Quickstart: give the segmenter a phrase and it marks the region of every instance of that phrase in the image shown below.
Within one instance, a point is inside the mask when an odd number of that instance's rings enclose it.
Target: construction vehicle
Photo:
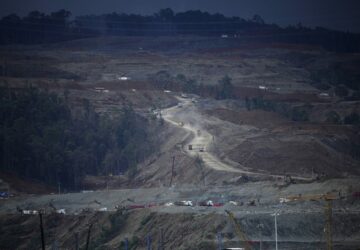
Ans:
[[[285,180],[285,184],[290,185],[291,184],[295,184],[295,180],[290,176],[292,175],[287,174],[285,177],[284,182]]]
[[[251,250],[252,247],[251,246],[250,241],[245,234],[241,229],[241,228],[234,215],[231,211],[227,210],[224,211],[228,214],[228,215],[230,219],[234,225],[235,229],[237,235],[243,243],[244,245],[244,249],[247,250]]]
[[[327,250],[331,250],[333,249],[332,236],[332,201],[340,198],[336,195],[335,194],[327,193],[328,194],[307,195],[302,195],[300,194],[296,196],[290,196],[282,199],[286,202],[295,201],[313,201],[322,200],[326,201],[326,204],[324,208],[324,212],[326,221],[325,225],[324,230],[326,234],[327,248]]]
[[[210,207],[214,206],[214,202],[211,200],[204,200],[206,201],[201,201],[197,204],[200,206],[205,206]]]
[[[176,201],[175,200],[174,205],[179,206],[191,206],[191,207],[193,206],[193,202],[188,200],[183,200],[185,201]]]
[[[329,201],[338,199],[338,196],[334,194],[324,194],[308,195],[304,195],[298,194],[300,195],[290,196],[286,197],[285,199],[289,201],[309,201],[324,200]]]
[[[196,151],[195,150],[199,152],[205,152],[205,146],[202,144],[189,144],[188,146],[188,150],[192,150]]]

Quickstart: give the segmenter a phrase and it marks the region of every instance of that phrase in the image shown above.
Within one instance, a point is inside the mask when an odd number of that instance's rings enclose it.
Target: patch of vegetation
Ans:
[[[117,234],[121,233],[121,231],[126,223],[129,214],[125,214],[120,211],[115,212],[117,213],[112,214],[109,216],[110,226],[108,227],[103,227],[100,236],[92,244],[95,249],[101,249],[102,245],[103,245],[115,237],[116,237]]]
[[[156,88],[163,90],[182,91],[180,92],[195,94],[206,97],[210,97],[218,99],[231,99],[236,97],[234,93],[235,88],[232,83],[232,79],[228,76],[221,78],[216,85],[206,85],[199,83],[194,79],[188,78],[182,74],[177,74],[175,77],[168,72],[163,70],[149,76],[149,79]]]
[[[320,88],[318,89],[325,90],[321,88],[328,84],[335,86],[335,94],[339,96],[339,97],[343,97],[348,95],[348,88],[356,91],[360,90],[360,73],[348,70],[338,63],[334,63],[325,69],[318,70],[314,70],[310,72],[310,78],[313,82],[314,86]],[[357,63],[359,62],[354,62]]]
[[[140,243],[141,242],[139,237],[135,236],[133,236],[130,241],[129,244],[129,249],[136,249],[137,247]]]
[[[249,110],[259,109],[267,111],[276,111],[277,109],[276,105],[278,104],[273,101],[267,100],[265,100],[260,96],[261,97],[257,97],[249,99],[247,96],[245,99],[245,105],[248,111]]]
[[[319,82],[321,83],[314,83],[313,86],[318,89],[324,91],[328,90],[332,87],[328,84],[324,83]]]
[[[353,141],[351,142],[350,151],[350,155],[354,158],[358,160],[360,160],[360,142]]]
[[[333,124],[341,124],[342,120],[341,122],[341,118],[340,116],[337,112],[333,111],[329,111],[326,115],[326,122]]]
[[[309,104],[304,104],[306,105],[292,107],[288,104],[283,102],[277,102],[270,100],[265,100],[261,97],[251,98],[251,99],[247,97],[245,99],[245,106],[249,111],[252,110],[260,109],[265,111],[269,111],[278,113],[284,116],[289,118],[294,121],[308,121],[309,119],[309,115],[313,106]]]
[[[156,214],[155,212],[151,212],[151,213],[142,219],[140,223],[142,225],[140,226],[145,226],[148,222],[154,218]]]
[[[293,107],[291,112],[291,116],[290,116],[293,121],[308,121],[309,119],[309,112],[312,107],[311,105],[305,105],[301,106]]]
[[[349,101],[359,101],[360,99],[360,91],[354,91],[351,96],[349,96],[346,98],[345,99]]]
[[[29,87],[21,90],[14,90],[7,88],[2,88],[0,92],[0,154],[1,170],[14,172],[23,177],[36,179],[54,185],[60,182],[64,188],[78,189],[82,178],[87,174],[95,175],[104,174],[115,174],[128,171],[135,174],[137,164],[142,161],[150,154],[156,150],[156,138],[150,134],[151,121],[137,115],[131,107],[127,106],[122,109],[118,117],[114,118],[97,115],[89,100],[83,99],[81,110],[75,117],[65,101],[55,94]]]
[[[335,95],[340,97],[344,97],[348,96],[349,92],[347,88],[343,86],[336,86],[334,90]]]
[[[216,87],[216,99],[229,99],[234,98],[234,87],[232,83],[232,79],[228,76],[226,76],[221,79]]]
[[[41,246],[41,242],[39,241],[40,237],[40,233],[39,235],[33,236],[27,245],[27,248],[30,249],[39,249]],[[3,244],[2,246],[4,246]],[[37,236],[39,237],[36,237]]]
[[[199,243],[196,247],[196,249],[201,250],[215,249],[216,247],[215,243],[210,241],[203,241]]]
[[[134,236],[129,240],[128,241],[128,248],[129,250],[134,249],[136,249],[141,242],[140,243],[140,238],[136,236]],[[123,250],[124,248],[125,250],[125,245],[126,245],[125,241],[122,241],[120,244],[119,249]]]
[[[349,116],[344,117],[344,124],[353,125],[360,125],[360,118],[359,114],[358,114],[354,112],[348,115]]]

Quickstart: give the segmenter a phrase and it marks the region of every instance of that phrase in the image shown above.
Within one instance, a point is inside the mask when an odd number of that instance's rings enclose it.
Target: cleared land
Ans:
[[[16,88],[32,85],[65,95],[75,115],[84,98],[88,99],[99,114],[118,115],[122,106],[130,103],[140,115],[166,121],[157,135],[159,139],[159,150],[140,165],[134,176],[88,176],[83,183],[83,189],[94,192],[85,192],[43,195],[42,188],[53,194],[57,189],[35,185],[27,190],[26,185],[33,185],[2,175],[11,192],[18,186],[14,196],[0,201],[0,249],[29,249],[40,247],[39,233],[32,228],[38,227],[38,217],[18,215],[16,208],[34,210],[45,209],[49,212],[45,217],[48,248],[56,240],[61,248],[71,248],[74,243],[74,233],[79,231],[82,248],[84,247],[88,225],[94,221],[92,246],[117,249],[127,236],[134,249],[146,249],[145,236],[150,233],[153,238],[154,248],[158,246],[159,232],[163,229],[166,249],[216,249],[218,232],[223,236],[224,246],[233,247],[241,245],[241,240],[236,236],[233,225],[225,214],[225,209],[233,211],[246,234],[258,249],[262,240],[264,249],[274,249],[274,218],[270,215],[280,209],[279,226],[280,249],[322,249],[325,245],[324,227],[326,219],[323,200],[280,203],[280,198],[292,196],[323,195],[329,193],[337,197],[333,202],[333,228],[334,244],[337,249],[357,249],[360,241],[359,216],[360,210],[359,197],[353,194],[359,193],[360,159],[358,153],[360,138],[358,127],[329,119],[329,112],[333,111],[339,114],[335,118],[342,122],[350,113],[360,113],[360,100],[347,100],[335,95],[335,87],[321,77],[330,73],[333,64],[339,64],[355,77],[360,60],[359,55],[338,55],[307,46],[247,44],[234,39],[187,37],[160,37],[146,40],[134,37],[86,39],[50,45],[0,48],[0,53],[3,60],[0,85]],[[230,76],[238,100],[217,100],[208,96],[191,94],[181,98],[181,87],[191,78],[199,85],[214,86],[226,75]],[[258,108],[249,109],[246,105],[246,97],[278,102],[283,110],[270,111]],[[295,121],[288,111],[304,105],[308,120]],[[190,200],[197,206],[166,206],[164,204]],[[217,203],[220,207],[204,207],[196,204],[209,200]],[[66,210],[66,215],[54,214],[51,206]],[[285,182],[286,175],[290,175],[296,183]],[[319,90],[319,83],[327,85],[328,90]],[[349,96],[357,91],[349,89]],[[106,208],[107,212],[97,211]]]

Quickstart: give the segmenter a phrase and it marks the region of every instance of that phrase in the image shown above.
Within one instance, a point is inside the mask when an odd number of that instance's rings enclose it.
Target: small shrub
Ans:
[[[292,110],[291,115],[291,119],[294,121],[308,121],[309,119],[309,114],[307,110],[302,107],[294,107]]]
[[[326,122],[334,124],[340,124],[341,122],[341,118],[339,114],[334,111],[331,111],[327,113],[326,116]]]

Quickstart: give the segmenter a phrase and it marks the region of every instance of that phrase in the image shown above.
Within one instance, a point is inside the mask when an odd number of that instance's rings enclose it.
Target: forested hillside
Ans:
[[[152,152],[156,150],[155,141],[150,132],[150,121],[137,115],[130,106],[123,108],[121,113],[115,118],[110,118],[106,116],[100,116],[95,112],[88,100],[84,99],[81,114],[74,115],[64,99],[55,94],[30,87],[20,90],[14,90],[3,87],[0,92],[0,170],[14,172],[25,178],[36,179],[53,185],[59,183],[70,189],[78,189],[83,176],[87,174],[98,175],[118,174],[127,172],[131,175],[135,173],[137,163],[141,162]]]
[[[160,10],[152,15],[145,15],[118,13],[114,12],[107,14],[78,16],[71,19],[71,11],[61,10],[48,14],[37,11],[33,11],[23,18],[13,13],[0,19],[0,44],[36,44],[56,42],[91,37],[97,37],[106,35],[115,36],[163,36],[186,35],[209,36],[223,36],[227,38],[234,37],[240,41],[289,43],[318,45],[330,51],[343,52],[360,52],[360,34],[331,30],[319,27],[313,28],[305,27],[300,23],[283,28],[275,24],[266,23],[258,14],[249,19],[238,17],[228,17],[218,13],[212,14],[198,10],[192,10],[176,13],[170,8]]]

